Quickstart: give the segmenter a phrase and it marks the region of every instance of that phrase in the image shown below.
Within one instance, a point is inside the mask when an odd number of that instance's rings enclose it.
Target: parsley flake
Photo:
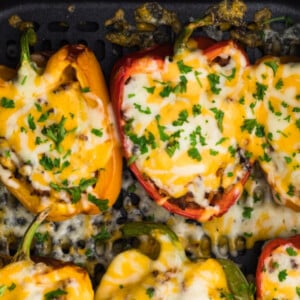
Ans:
[[[88,201],[89,201],[97,206],[100,211],[107,211],[108,209],[108,205],[109,201],[106,199],[100,199],[89,193],[88,196]]]
[[[49,300],[56,299],[60,296],[68,294],[67,293],[67,292],[59,288],[55,290],[49,292],[44,295],[45,300]]]
[[[286,251],[289,256],[297,256],[297,251],[294,251],[296,250],[292,247],[288,247],[287,246]]]
[[[274,76],[275,76],[278,69],[278,65],[277,62],[273,61],[268,61],[264,63],[266,66],[270,67],[273,71]]]
[[[143,108],[142,107],[140,104],[136,103],[134,103],[134,107],[140,112],[146,114],[151,114],[151,111],[149,107]]]
[[[186,74],[192,71],[192,67],[184,64],[183,60],[181,60],[177,62],[178,70],[179,68],[180,73],[185,74]]]
[[[6,98],[7,97],[2,97],[1,100],[1,106],[4,108],[15,108],[15,104],[14,100]]]
[[[284,281],[287,277],[288,274],[287,273],[286,269],[282,270],[278,273],[278,278],[280,282]]]
[[[30,114],[29,114],[27,118],[27,121],[30,129],[33,131],[36,129],[36,124],[35,124],[33,116]]]
[[[103,136],[103,132],[102,129],[100,129],[92,128],[91,131],[91,133],[99,137],[102,137]]]
[[[221,90],[222,89],[217,87],[217,86],[220,82],[220,76],[216,74],[212,73],[210,73],[207,77],[209,82],[211,91],[213,94],[217,94],[217,96],[220,92]]]

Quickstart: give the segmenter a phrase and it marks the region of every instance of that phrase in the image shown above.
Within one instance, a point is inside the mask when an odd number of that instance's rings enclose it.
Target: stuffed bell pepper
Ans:
[[[47,215],[48,211],[44,211],[39,214],[28,229],[18,250],[12,262],[0,269],[0,298],[3,300],[45,300],[56,299],[73,300],[77,299],[94,300],[94,293],[89,275],[86,270],[76,265],[46,258],[30,258],[30,248],[32,240],[37,229]]]
[[[180,242],[175,234],[166,226],[161,224],[143,223],[131,223],[124,225],[123,229],[124,237],[143,236],[148,235],[158,243],[158,246],[150,242],[142,247],[144,254],[140,250],[134,249],[128,250],[117,255],[109,266],[100,283],[96,291],[95,300],[124,299],[207,299],[240,299],[249,300],[253,298],[250,286],[239,269],[233,262],[223,259],[213,259],[211,258],[198,261],[191,261],[186,257],[185,252]]]
[[[282,204],[299,207],[300,203],[298,189],[300,158],[297,148],[300,137],[299,115],[300,75],[300,64],[288,62],[276,57],[266,57],[251,65],[245,51],[234,41],[213,42],[206,39],[190,38],[194,29],[200,26],[209,25],[211,18],[204,18],[188,25],[177,39],[173,51],[162,46],[129,55],[117,62],[113,70],[111,80],[111,94],[125,156],[129,166],[143,187],[156,202],[172,212],[203,222],[225,213],[237,200],[241,194],[253,163],[257,160],[261,165],[274,192],[275,199]]]
[[[300,295],[300,236],[298,235],[288,238],[277,238],[268,242],[263,248],[258,263],[256,275],[257,300],[280,299],[287,299],[291,300],[295,299],[299,299]]]
[[[44,67],[40,67],[30,58],[29,47],[36,39],[34,30],[30,27],[25,29],[21,39],[21,60],[20,67],[15,75],[11,71],[11,78],[0,77],[0,178],[10,192],[31,212],[36,213],[50,207],[48,219],[58,221],[69,218],[79,213],[95,214],[105,210],[114,203],[120,191],[122,166],[121,155],[114,127],[108,94],[102,72],[94,54],[85,45],[69,45],[65,46],[52,55]]]

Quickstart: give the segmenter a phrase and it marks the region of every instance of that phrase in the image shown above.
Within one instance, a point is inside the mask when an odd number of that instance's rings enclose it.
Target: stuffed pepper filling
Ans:
[[[6,186],[30,211],[35,213],[51,207],[48,218],[54,220],[62,220],[79,213],[95,214],[105,210],[116,200],[121,184],[121,158],[116,137],[113,126],[113,120],[103,75],[94,55],[89,49],[82,45],[64,46],[52,55],[44,68],[39,68],[30,60],[29,55],[22,54],[21,66],[15,77],[7,81],[1,80],[0,92],[0,179]],[[113,186],[111,182],[112,176],[115,181]]]
[[[299,267],[300,263],[300,250],[291,243],[286,243],[278,247],[272,251],[272,252],[264,261],[263,269],[261,275],[261,294],[260,298],[265,300],[270,299],[299,299],[300,291],[300,282],[299,284],[300,271]]]
[[[171,60],[169,56],[162,60],[146,56],[133,61],[122,91],[121,114],[122,118],[121,129],[124,134],[124,146],[129,164],[134,165],[143,181],[155,186],[161,197],[153,196],[163,206],[167,201],[170,208],[173,204],[183,210],[187,208],[213,210],[207,215],[217,215],[225,212],[225,208],[218,205],[222,197],[233,204],[242,192],[239,185],[243,185],[248,177],[250,168],[254,161],[258,161],[265,173],[274,193],[275,199],[282,204],[294,207],[299,206],[299,151],[300,127],[299,122],[300,64],[282,61],[275,57],[265,57],[254,65],[249,65],[247,55],[231,41],[218,44],[202,51],[188,49],[176,54]]]
[[[214,199],[215,195],[222,194],[242,179],[249,170],[245,151],[241,149],[242,136],[239,129],[242,124],[245,108],[238,102],[243,94],[243,71],[247,63],[246,59],[234,47],[227,54],[214,62],[209,62],[200,50],[185,53],[173,60],[166,58],[163,64],[153,62],[145,65],[141,59],[124,87],[122,109],[124,124],[126,150],[130,161],[135,163],[145,178],[150,179],[161,192],[179,204],[182,199],[194,206],[208,207]],[[218,205],[213,208],[218,212]]]

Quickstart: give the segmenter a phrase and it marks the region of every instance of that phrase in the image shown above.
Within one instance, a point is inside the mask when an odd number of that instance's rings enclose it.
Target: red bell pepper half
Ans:
[[[264,246],[260,255],[258,262],[256,274],[256,286],[257,300],[278,299],[295,299],[300,297],[300,288],[299,265],[297,265],[297,261],[299,261],[300,241],[300,235],[296,235],[288,238],[277,238],[270,241]],[[268,279],[266,273],[271,274],[271,279]],[[292,285],[287,282],[292,282]],[[287,283],[287,287],[285,283]]]
[[[172,58],[174,48],[168,45],[163,45],[137,52],[124,57],[116,63],[111,73],[110,88],[111,96],[121,140],[123,147],[125,157],[131,170],[134,174],[139,182],[148,193],[150,197],[162,206],[171,212],[193,219],[204,222],[216,216],[220,216],[226,212],[237,200],[243,192],[243,187],[247,180],[250,173],[251,163],[243,161],[239,163],[244,166],[243,173],[228,189],[217,192],[211,197],[211,201],[208,208],[197,204],[189,199],[174,199],[154,183],[153,179],[147,176],[138,168],[136,163],[130,159],[132,159],[129,149],[129,145],[126,138],[124,112],[122,108],[124,93],[124,89],[126,84],[134,74],[140,72],[151,64],[155,63],[158,69],[162,70],[166,56]],[[239,50],[245,58],[248,65],[249,62],[246,54],[239,46],[231,41],[220,42],[218,43],[208,38],[201,37],[193,39],[193,47],[203,50],[204,55],[206,55],[207,59],[212,62],[221,55],[224,50],[229,45]],[[210,209],[218,206],[218,210]]]

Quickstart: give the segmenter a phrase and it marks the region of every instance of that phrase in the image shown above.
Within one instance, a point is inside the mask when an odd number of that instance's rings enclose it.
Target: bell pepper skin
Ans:
[[[156,258],[151,258],[137,249],[128,250],[118,255],[111,263],[103,277],[96,291],[95,300],[124,299],[132,298],[137,299],[215,299],[223,299],[228,296],[234,299],[242,299],[247,300],[254,299],[247,288],[248,284],[242,274],[232,262],[225,260],[210,259],[191,262],[186,256],[183,248],[177,236],[166,226],[161,224],[143,223],[129,223],[124,226],[122,230],[124,235],[128,237],[143,235],[149,235],[159,243],[159,253]],[[153,249],[148,245],[148,255]]]
[[[129,150],[130,145],[126,136],[126,120],[124,120],[124,112],[122,107],[124,96],[124,90],[127,83],[134,74],[141,72],[145,69],[153,64],[157,68],[157,72],[162,72],[164,68],[165,58],[171,56],[173,60],[181,60],[181,56],[172,56],[173,52],[170,47],[160,46],[135,53],[121,59],[113,68],[110,87],[111,95],[117,121],[121,142],[123,145],[124,155],[128,163],[130,168],[140,183],[150,196],[153,199],[160,205],[172,212],[190,218],[195,219],[201,222],[204,222],[216,216],[220,216],[226,212],[236,201],[242,193],[244,185],[250,173],[248,167],[250,168],[251,162],[245,169],[239,181],[235,183],[221,195],[216,195],[213,206],[218,207],[217,213],[214,209],[197,206],[181,204],[172,200],[172,196],[157,186],[152,178],[147,177],[138,167],[134,160],[132,162],[132,155]],[[239,51],[241,55],[245,58],[247,65],[249,62],[246,53],[237,45],[229,41],[221,42],[216,44],[213,40],[201,37],[189,41],[190,46],[194,49],[201,49],[209,62],[213,62],[215,58],[219,56],[225,49],[231,46]]]
[[[90,49],[83,45],[66,45],[51,56],[44,68],[38,67],[30,60],[27,37],[22,40],[21,66],[16,75],[8,80],[3,79],[0,89],[0,97],[4,103],[8,101],[13,107],[9,108],[1,106],[0,111],[0,118],[2,123],[1,134],[4,138],[0,144],[1,179],[11,193],[32,213],[37,213],[49,207],[48,220],[62,221],[80,213],[89,214],[96,214],[107,209],[116,201],[121,187],[122,164],[121,151],[116,131],[108,93],[103,75],[99,63]],[[18,128],[6,120],[13,118],[19,114],[20,119],[16,121],[20,124]],[[31,28],[22,36],[34,35]],[[16,153],[17,163],[12,158],[9,153]],[[22,110],[28,110],[23,115]],[[22,145],[22,141],[29,144]]]
[[[264,300],[277,298],[284,299],[296,299],[299,297],[300,289],[300,283],[299,279],[300,277],[299,264],[298,266],[300,251],[300,235],[296,235],[288,238],[277,238],[270,241],[265,244],[260,255],[258,262],[256,274],[256,282],[257,300]]]
[[[88,273],[82,268],[70,263],[66,263],[51,259],[45,258],[40,258],[30,259],[30,247],[32,239],[36,230],[45,218],[48,212],[44,211],[38,215],[31,225],[26,233],[18,251],[12,262],[0,269],[0,290],[1,299],[5,300],[32,299],[30,300],[59,299],[81,299],[94,300],[94,293]]]

